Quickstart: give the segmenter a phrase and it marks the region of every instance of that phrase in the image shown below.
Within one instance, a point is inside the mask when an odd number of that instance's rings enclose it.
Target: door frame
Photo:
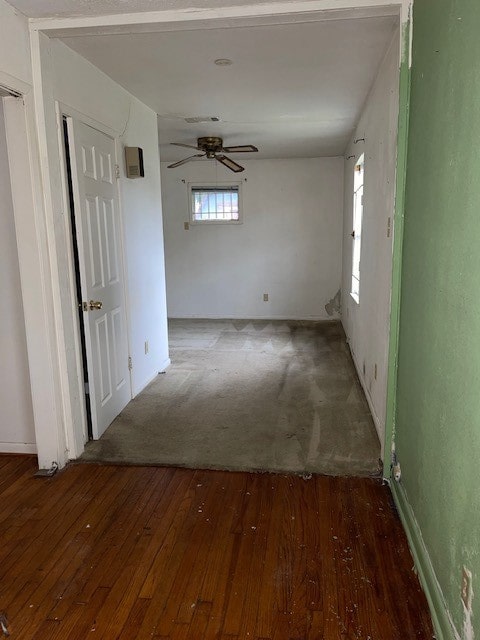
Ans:
[[[78,323],[67,301],[66,288],[72,300],[73,283],[64,277],[70,247],[61,246],[72,236],[54,232],[60,206],[57,199],[59,166],[63,163],[58,143],[55,150],[51,144],[53,128],[59,129],[55,112],[58,108],[54,95],[51,64],[48,53],[48,39],[81,33],[90,34],[162,32],[190,28],[214,28],[218,26],[246,26],[267,23],[279,24],[299,20],[327,20],[347,12],[356,13],[350,17],[366,17],[370,15],[399,15],[401,27],[411,34],[410,16],[413,0],[301,0],[295,3],[276,1],[261,5],[209,8],[193,11],[178,9],[144,13],[65,18],[33,19],[29,21],[32,56],[33,96],[33,134],[38,145],[38,157],[35,169],[38,180],[35,204],[42,203],[42,223],[47,229],[47,239],[39,249],[48,253],[46,260],[48,269],[44,277],[44,285],[53,291],[48,300],[52,307],[53,318],[48,318],[54,333],[49,354],[54,363],[53,390],[58,406],[56,419],[50,421],[43,450],[58,456],[59,465],[63,466],[69,458],[77,458],[83,450],[82,413],[78,396],[79,357],[77,352],[73,366],[69,337],[73,324],[78,341]],[[394,433],[393,405],[397,348],[396,343],[398,304],[391,311],[391,331],[388,406],[385,442],[390,442]],[[395,271],[392,280],[392,300],[398,300],[400,293],[399,288],[398,265],[401,260],[402,204],[399,199],[396,208],[394,239]],[[123,132],[115,131],[64,105],[67,115],[78,116],[84,122],[113,135],[118,142]],[[131,337],[131,332],[127,292],[127,335]],[[400,94],[400,110],[406,109],[405,94]],[[399,52],[399,64],[405,61],[402,45]],[[120,196],[120,213],[123,233],[122,200]],[[72,369],[77,371],[77,380],[73,379]],[[128,271],[125,254],[123,268]],[[397,165],[397,171],[402,171],[404,167]],[[403,178],[397,175],[397,185]],[[385,459],[385,471],[389,465]],[[124,285],[128,290],[128,279]],[[47,457],[39,455],[45,462]]]
[[[54,280],[51,276],[54,271],[51,249],[51,232],[46,214],[42,185],[40,150],[37,142],[36,119],[36,107],[32,86],[10,75],[0,71],[0,83],[17,93],[20,97],[4,98],[4,112],[13,206],[24,315],[37,456],[39,468],[49,469],[64,462],[68,447],[65,428],[69,391],[63,387],[61,374],[62,364],[58,311],[55,305]]]
[[[65,232],[68,239],[66,252],[71,285],[70,289],[71,309],[75,330],[74,344],[79,396],[84,399],[81,405],[82,409],[81,422],[83,428],[81,434],[77,428],[70,436],[77,442],[77,450],[81,453],[85,444],[90,438],[86,403],[90,401],[85,396],[83,355],[88,361],[89,355],[88,347],[84,352],[82,337],[82,331],[78,309],[78,293],[76,283],[76,272],[73,243],[77,230],[72,225],[72,220],[77,221],[75,211],[71,211],[68,182],[67,167],[67,160],[63,124],[63,120],[80,122],[106,135],[114,141],[115,153],[115,163],[119,168],[122,155],[122,148],[118,133],[105,125],[56,100],[55,104],[61,171],[62,193],[64,208],[70,215],[64,215]],[[119,249],[123,282],[122,287],[125,309],[127,345],[128,353],[131,354],[131,324],[129,308],[130,298],[128,288],[124,233],[124,219],[122,209],[122,195],[120,187],[120,180],[116,178],[116,190],[118,199],[119,229],[120,240]],[[130,399],[133,399],[132,373],[129,368],[128,382]],[[85,342],[87,338],[84,330],[83,339]],[[70,145],[69,152],[71,157],[72,150]],[[70,135],[72,127],[68,127]]]

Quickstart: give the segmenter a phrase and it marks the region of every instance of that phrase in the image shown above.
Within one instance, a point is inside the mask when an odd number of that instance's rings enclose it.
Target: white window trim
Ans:
[[[350,292],[350,295],[353,300],[358,304],[360,303],[359,296],[356,294],[352,292]]]
[[[207,181],[193,181],[187,183],[187,196],[189,221],[190,225],[197,226],[224,225],[238,225],[243,224],[243,208],[242,185],[242,181],[225,181],[221,182]],[[226,188],[237,187],[238,191],[239,220],[194,220],[192,208],[192,200],[191,196],[193,188],[207,188],[209,187],[217,189],[222,187]]]

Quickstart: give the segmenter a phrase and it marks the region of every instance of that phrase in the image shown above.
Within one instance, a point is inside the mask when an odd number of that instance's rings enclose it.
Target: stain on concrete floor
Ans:
[[[198,468],[347,475],[372,475],[379,471],[380,445],[368,406],[353,366],[341,324],[336,321],[322,322],[200,320],[171,320],[169,324],[172,365],[131,402],[110,426],[100,440],[88,443],[82,460],[144,464],[171,465]]]

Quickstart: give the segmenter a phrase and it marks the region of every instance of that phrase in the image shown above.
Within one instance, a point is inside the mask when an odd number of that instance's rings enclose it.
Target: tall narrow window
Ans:
[[[354,172],[353,216],[352,249],[352,275],[351,294],[357,303],[359,303],[360,283],[361,238],[362,234],[363,202],[364,180],[364,154],[362,154],[355,165]]]

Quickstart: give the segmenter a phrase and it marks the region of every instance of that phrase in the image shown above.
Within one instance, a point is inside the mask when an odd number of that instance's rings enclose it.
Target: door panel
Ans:
[[[94,439],[98,439],[131,398],[131,387],[128,363],[125,299],[122,265],[118,193],[114,177],[115,143],[112,138],[76,120],[69,118],[68,125],[71,156],[76,225],[79,253],[80,273],[83,301],[102,302],[101,308],[84,310],[88,376],[92,411],[92,431]]]

